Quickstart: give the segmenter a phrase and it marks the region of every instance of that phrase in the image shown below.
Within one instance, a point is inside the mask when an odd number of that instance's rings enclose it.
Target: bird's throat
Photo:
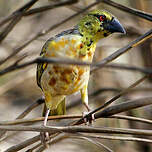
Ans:
[[[95,41],[90,37],[83,37],[82,42],[83,46],[81,49],[80,47],[79,54],[80,59],[84,60],[82,61],[87,61],[92,62],[92,61],[94,54],[96,46],[96,41]]]

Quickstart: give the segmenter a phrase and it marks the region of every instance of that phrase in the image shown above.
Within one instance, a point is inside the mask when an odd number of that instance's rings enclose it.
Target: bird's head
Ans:
[[[104,10],[94,10],[90,12],[87,15],[82,18],[78,25],[79,31],[81,34],[87,37],[93,37],[97,42],[100,39],[105,37],[115,32],[125,33],[125,30],[118,20],[111,14],[108,12]]]

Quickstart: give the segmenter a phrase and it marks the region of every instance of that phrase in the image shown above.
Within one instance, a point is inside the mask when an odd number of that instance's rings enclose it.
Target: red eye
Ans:
[[[100,19],[99,17],[100,21],[104,21],[105,20],[105,16],[100,16]]]

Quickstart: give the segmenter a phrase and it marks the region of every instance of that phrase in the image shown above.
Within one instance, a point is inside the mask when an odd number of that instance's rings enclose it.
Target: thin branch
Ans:
[[[23,16],[35,15],[33,14],[39,13],[50,10],[54,8],[60,7],[73,4],[78,2],[80,0],[66,0],[68,1],[59,2],[61,3],[51,4],[46,6],[42,6],[42,7],[32,9],[24,13]]]
[[[13,125],[24,124],[37,122],[42,121],[44,121],[45,118],[43,117],[36,117],[38,118],[26,119],[19,119],[11,121],[0,121],[0,125]],[[63,119],[61,120],[66,119],[77,119],[82,117],[82,113],[81,115],[64,115],[50,116],[49,115],[48,120],[60,120]]]
[[[128,13],[130,13],[139,17],[143,18],[147,20],[152,21],[152,14],[142,11],[129,7],[127,7],[125,6],[110,0],[96,0],[102,2],[108,5],[115,7]]]
[[[138,99],[130,100],[126,102],[118,104],[108,107],[101,111],[95,114],[95,118],[106,117],[112,116],[112,115],[120,113],[126,111],[141,107],[145,106],[150,105],[152,104],[152,96],[150,97],[146,97]]]
[[[82,139],[89,141],[89,142],[94,144],[101,148],[103,148],[107,151],[109,152],[113,152],[113,150],[112,150],[108,147],[101,143],[102,142],[97,141],[97,139],[94,139],[94,140],[89,137],[88,135],[88,137],[86,136],[81,135],[83,134],[75,133],[75,134],[71,136],[75,138],[77,138],[75,137]]]
[[[44,104],[44,98],[39,98],[41,99],[36,100],[36,102],[35,102],[29,106],[26,110],[21,113],[16,119],[22,119],[23,118],[29,113],[36,107],[42,104],[43,102]]]
[[[80,136],[89,138],[102,139],[115,140],[128,141],[143,142],[152,143],[152,140],[143,138],[128,137],[116,136],[105,136],[101,135],[103,136],[99,135],[91,135],[93,134],[89,135],[88,135],[80,133],[78,135],[74,133],[74,134],[71,135],[75,137],[76,136]]]
[[[136,129],[120,128],[104,127],[97,127],[81,126],[61,126],[63,127],[55,126],[0,126],[1,131],[2,130],[9,131],[23,131],[40,132],[47,132],[51,133],[64,132],[73,133],[77,132],[90,133],[100,133],[117,134],[140,135],[148,136],[152,136],[152,130]]]
[[[148,97],[146,98],[138,99],[127,102],[117,105],[111,106],[112,108],[109,107],[104,109],[102,113],[101,114],[99,113],[95,114],[95,117],[96,119],[104,117],[107,117],[111,114],[107,115],[107,113],[116,114],[121,112],[120,109],[120,107],[124,107],[127,106],[127,107],[122,109],[126,110],[130,110],[134,108],[138,108],[144,106],[152,104],[152,97]],[[17,152],[18,148],[20,150],[26,147],[26,146],[36,142],[40,139],[39,135],[38,137],[34,137],[34,142],[32,138],[23,142],[18,145],[14,146],[10,148],[9,149],[7,152],[11,152],[12,148],[15,152],[15,149]]]
[[[29,113],[36,107],[44,102],[44,98],[41,98],[39,99],[31,105],[16,118],[17,119],[22,119],[23,118]],[[0,138],[4,136],[3,135],[7,132],[5,131],[1,131],[0,134]],[[14,121],[15,121],[15,120],[14,119]],[[17,121],[17,120],[16,119],[16,121]]]
[[[0,71],[0,76],[6,74],[15,70],[18,70],[31,65],[33,64],[40,63],[58,64],[72,65],[89,66],[101,68],[109,68],[121,70],[136,71],[146,74],[152,74],[152,68],[143,68],[135,66],[120,64],[110,64],[106,65],[102,66],[104,65],[99,65],[98,61],[97,63],[95,63],[83,62],[70,59],[66,59],[52,58],[44,58],[40,57],[35,59],[34,59],[30,61],[26,62],[22,64],[16,64],[16,61],[15,62],[15,63],[14,63],[8,67]]]
[[[68,5],[74,4],[75,3],[79,1],[77,0],[67,0],[69,1],[61,2],[56,4],[52,4],[45,6],[37,8],[31,9],[30,10],[26,12],[22,12],[22,16],[26,16],[33,15],[36,13],[41,13],[39,12],[47,11],[54,8],[63,6]],[[9,21],[13,19],[19,15],[22,9],[23,10],[22,8],[21,8],[19,9],[18,10],[14,12],[10,15],[4,18],[0,21],[0,26],[4,25],[5,24]]]
[[[135,40],[129,43],[129,44],[122,48],[114,52],[114,53],[100,61],[99,63],[98,61],[97,67],[93,68],[92,71],[96,71],[97,70],[106,64],[112,61],[117,58],[121,55],[125,53],[132,48],[138,46],[140,44],[141,44],[148,39],[152,37],[152,29],[149,30],[149,31],[139,37]]]
[[[135,66],[122,64],[108,64],[106,65],[102,68],[107,68],[114,69],[123,70],[134,71],[132,72],[136,71],[146,74],[152,74],[152,68],[143,68]]]
[[[0,44],[4,39],[10,32],[21,19],[23,15],[23,12],[26,12],[33,4],[34,6],[34,2],[35,3],[39,0],[31,0],[31,1],[27,3],[19,9],[13,13],[16,15],[12,21],[8,24],[0,34]]]
[[[143,123],[152,124],[152,120],[142,118],[129,116],[121,115],[113,115],[105,118],[113,118],[125,120],[128,120],[131,121],[129,120],[139,122]]]
[[[146,79],[148,76],[145,76],[143,77],[137,81],[127,88],[123,90],[115,96],[113,97],[109,100],[99,107],[91,111],[85,116],[83,116],[85,117],[81,119],[76,122],[75,124],[77,124],[77,125],[82,123],[83,121],[84,123],[84,118],[89,118],[90,117],[91,119],[92,115],[93,114],[102,109],[106,107],[115,101],[122,96],[126,94],[133,88]]]
[[[21,19],[22,15],[21,15],[19,16],[18,16],[8,24],[0,34],[0,43],[4,40],[6,36],[10,33],[15,26]]]
[[[142,118],[134,117],[130,116],[118,115],[110,115],[114,113],[114,114],[126,111],[132,109],[147,105],[147,101],[152,100],[148,98],[140,99],[133,100],[123,103],[122,103],[119,105],[115,105],[105,109],[99,117],[99,113],[95,114],[95,118],[97,119],[102,118],[114,118],[118,119],[129,120],[143,123],[152,124],[152,120],[150,120]],[[19,119],[11,121],[2,121],[1,120],[0,125],[14,125],[28,123],[32,123],[45,120],[44,119],[44,117],[36,117],[38,118],[28,119]],[[48,120],[52,120],[67,119],[75,119],[80,118],[83,116],[81,115],[62,115],[58,116],[50,116],[49,115]],[[126,108],[121,111],[120,112],[120,107],[124,107]],[[132,107],[132,102],[134,102],[133,105]],[[104,115],[106,112],[106,116]],[[152,103],[148,103],[151,104],[152,104]],[[150,98],[152,98],[151,96]],[[146,104],[145,102],[146,100]],[[142,101],[142,105],[141,103]],[[126,106],[127,104],[127,108]]]
[[[52,137],[54,136],[50,136],[50,139],[52,139],[46,142],[49,146],[50,145],[59,141],[62,141],[60,140],[70,137],[68,135],[64,133],[62,133],[58,134],[59,135]],[[39,144],[35,146],[38,147],[39,145],[39,149],[36,150],[36,152],[42,152],[47,148],[43,145],[41,144]]]
[[[41,57],[37,58],[33,60],[27,62],[19,65],[13,64],[8,67],[5,69],[0,71],[0,76],[12,71],[17,70],[15,69],[20,69],[33,64],[40,63],[47,63],[45,62],[53,64],[56,63],[65,64],[72,65],[70,64],[77,65],[85,65],[83,66],[91,65],[91,63],[78,61],[70,59],[66,59],[52,58],[44,58]]]
[[[38,135],[36,136],[31,138],[18,144],[7,149],[5,152],[16,152],[34,143],[39,141],[40,139],[40,135]]]

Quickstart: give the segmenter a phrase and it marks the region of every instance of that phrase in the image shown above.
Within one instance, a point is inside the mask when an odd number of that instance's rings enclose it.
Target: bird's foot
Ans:
[[[94,114],[89,115],[88,116],[89,112],[83,112],[82,114],[83,116],[85,125],[92,125],[93,123],[94,121],[95,123],[95,119]]]
[[[49,147],[47,143],[48,140],[50,140],[49,133],[47,132],[40,132],[40,139],[42,144],[47,148]]]

